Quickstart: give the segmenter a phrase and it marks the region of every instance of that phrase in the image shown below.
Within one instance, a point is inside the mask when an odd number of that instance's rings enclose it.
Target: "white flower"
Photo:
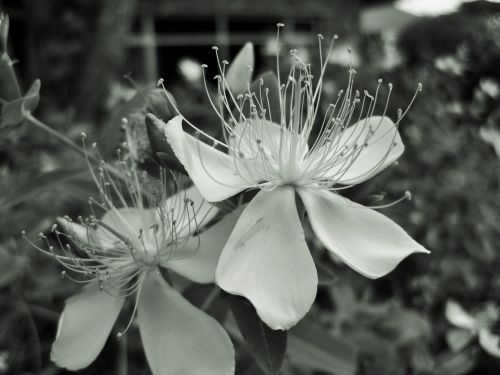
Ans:
[[[216,272],[216,281],[220,287],[230,293],[244,296],[252,302],[262,320],[273,329],[288,329],[304,316],[315,299],[318,279],[314,263],[306,244],[295,200],[297,193],[304,205],[314,232],[326,247],[354,269],[366,276],[376,278],[387,274],[404,258],[414,252],[428,252],[391,220],[375,211],[340,196],[336,191],[367,180],[395,162],[404,149],[397,127],[387,116],[373,116],[379,90],[372,96],[366,90],[363,96],[352,88],[355,71],[351,69],[348,86],[328,108],[324,118],[318,118],[322,81],[332,46],[330,46],[315,85],[310,64],[304,64],[293,50],[293,62],[286,83],[281,84],[279,78],[268,75],[242,95],[234,96],[224,78],[225,62],[221,65],[221,75],[217,77],[219,84],[219,102],[213,106],[221,120],[225,143],[214,139],[197,129],[198,136],[194,137],[183,131],[182,120],[195,127],[179,115],[163,126],[166,136],[176,155],[206,200],[213,202],[221,201],[246,190],[259,188],[258,192],[242,213],[221,255]],[[210,144],[200,141],[201,136],[208,138]],[[223,147],[225,153],[213,146]],[[401,112],[398,122],[405,115]]]
[[[87,284],[80,293],[68,299],[60,319],[56,339],[52,347],[51,358],[57,365],[72,370],[84,368],[94,360],[102,349],[128,296],[132,296],[133,312],[128,324],[118,335],[120,337],[127,331],[136,314],[145,354],[153,374],[200,374],[234,374],[234,350],[229,337],[216,320],[192,305],[160,276],[160,268],[174,272],[199,283],[210,283],[214,281],[216,264],[223,246],[234,225],[236,211],[198,235],[204,224],[214,218],[218,210],[203,199],[195,186],[166,197],[166,191],[173,188],[162,174],[162,182],[157,186],[146,176],[140,176],[134,168],[124,168],[125,184],[112,180],[105,167],[93,175],[101,195],[101,201],[90,199],[92,211],[101,207],[105,212],[101,218],[95,215],[86,220],[80,219],[78,223],[62,217],[52,229],[56,235],[64,254],[51,247],[49,253],[66,267],[65,276],[75,281]]]

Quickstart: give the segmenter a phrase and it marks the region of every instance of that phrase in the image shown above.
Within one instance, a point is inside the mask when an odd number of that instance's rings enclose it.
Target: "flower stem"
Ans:
[[[116,372],[120,375],[128,375],[128,356],[127,341],[127,337],[128,336],[124,335],[120,338],[119,343],[119,349],[118,368],[118,372]]]
[[[53,129],[30,114],[25,117],[30,123],[43,130],[56,138],[68,147],[82,156],[85,156],[83,149],[77,145],[72,141],[64,135]]]
[[[26,116],[26,120],[33,125],[55,137],[62,143],[69,148],[77,153],[82,157],[85,158],[86,154],[82,147],[79,146],[67,137],[36,118],[33,115],[29,114]],[[117,177],[123,180],[125,179],[121,172],[112,166],[107,164],[102,166],[111,173]],[[96,157],[92,155],[88,155],[89,159],[95,162],[100,164],[100,161]]]

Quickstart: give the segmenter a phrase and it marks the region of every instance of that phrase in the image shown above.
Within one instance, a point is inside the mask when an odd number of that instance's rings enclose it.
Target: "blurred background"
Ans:
[[[335,284],[321,286],[310,318],[356,348],[355,374],[499,374],[498,349],[500,288],[500,4],[492,1],[424,0],[389,1],[335,0],[215,0],[142,0],[2,0],[0,9],[11,17],[8,50],[24,90],[38,77],[42,83],[36,116],[78,143],[83,130],[99,142],[104,157],[111,159],[125,137],[134,138],[136,160],[146,163],[149,147],[143,115],[151,110],[166,119],[172,114],[163,94],[154,87],[158,78],[163,78],[185,116],[209,130],[218,128],[206,96],[216,88],[211,79],[216,73],[213,46],[218,46],[221,56],[230,60],[247,40],[256,46],[256,75],[274,67],[276,52],[276,22],[284,22],[281,56],[286,69],[288,49],[297,48],[301,57],[319,67],[317,33],[323,34],[328,41],[335,33],[339,35],[323,84],[323,109],[346,85],[350,66],[357,70],[356,89],[374,91],[380,78],[395,85],[387,114],[395,120],[398,108],[407,108],[419,81],[424,87],[400,128],[407,149],[399,163],[376,178],[345,193],[363,204],[383,196],[390,202],[410,190],[414,199],[383,210],[433,253],[428,256],[413,256],[403,262],[393,273],[379,280],[367,280],[325,253],[309,232],[311,244],[336,278]],[[22,229],[32,236],[49,229],[57,216],[85,214],[87,198],[96,193],[81,158],[38,129],[26,123],[15,127],[0,127],[0,374],[64,374],[49,361],[50,348],[64,300],[79,288],[61,277],[58,265],[32,248],[19,236]],[[148,374],[137,333],[130,331],[127,342],[111,338],[100,357],[83,374]],[[283,374],[343,374],[339,370],[311,366],[286,358]],[[240,353],[239,374],[259,374],[258,368],[245,365],[245,353]],[[477,326],[461,327],[456,316],[467,313]],[[208,63],[208,90],[204,88],[199,64]],[[488,330],[491,341],[479,340],[479,328]],[[130,121],[122,127],[123,116]]]

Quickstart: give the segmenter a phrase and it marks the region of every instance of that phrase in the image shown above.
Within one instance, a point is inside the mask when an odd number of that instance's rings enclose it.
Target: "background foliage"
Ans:
[[[316,303],[304,322],[288,334],[288,351],[274,354],[269,361],[246,343],[238,350],[238,374],[262,374],[262,368],[274,369],[273,357],[283,357],[282,374],[497,374],[500,360],[487,354],[474,338],[464,343],[444,314],[447,302],[453,299],[474,315],[485,311],[488,304],[500,309],[500,248],[500,161],[494,147],[496,131],[500,131],[500,15],[496,7],[470,6],[455,14],[417,21],[400,34],[397,45],[402,61],[390,69],[382,69],[376,59],[384,59],[379,40],[360,37],[362,47],[357,87],[373,89],[379,77],[396,85],[388,114],[394,118],[398,107],[406,106],[418,82],[423,82],[424,90],[400,127],[407,150],[398,164],[374,180],[347,192],[351,198],[365,202],[383,193],[389,199],[396,199],[408,189],[415,198],[384,211],[433,253],[428,256],[414,256],[404,261],[394,272],[380,280],[367,280],[328,255],[308,231],[313,253],[326,270]],[[87,198],[95,193],[81,157],[27,122],[13,127],[1,127],[0,150],[0,374],[65,373],[51,364],[48,355],[64,300],[79,288],[61,277],[58,264],[40,254],[19,237],[23,228],[32,236],[49,229],[56,216],[85,214]],[[71,5],[55,0],[47,8],[34,6],[32,12],[39,11],[33,28],[35,61],[21,61],[27,89],[36,71],[42,80],[41,101],[37,115],[78,142],[82,130],[101,142],[104,155],[111,158],[124,136],[136,138],[136,156],[148,168],[152,165],[143,114],[151,111],[164,118],[170,115],[166,99],[154,86],[135,87],[119,77],[120,55],[102,53],[129,23],[130,11],[124,4],[119,25],[110,23],[109,10],[100,9],[102,17],[95,19],[97,2],[80,0]],[[81,374],[148,374],[137,333],[132,329],[125,340],[110,339],[99,359]],[[180,80],[171,90],[182,111],[190,118],[201,119],[209,131],[213,125],[202,85]],[[347,76],[346,68],[333,65],[324,81],[340,89]],[[228,327],[238,343],[244,341],[234,321]],[[214,315],[228,313],[215,303],[208,311]],[[14,28],[10,50],[19,50]],[[203,305],[195,292],[186,291],[186,295]],[[93,39],[86,30],[108,37]],[[126,127],[121,129],[122,117],[129,119]],[[107,66],[106,70],[95,70],[95,66]],[[255,340],[267,340],[265,334]]]

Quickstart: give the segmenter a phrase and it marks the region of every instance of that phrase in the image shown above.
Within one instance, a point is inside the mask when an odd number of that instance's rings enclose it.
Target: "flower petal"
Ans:
[[[245,296],[255,307],[260,318],[272,329],[287,329],[296,324],[309,310],[316,296],[318,279],[314,263],[306,244],[303,231],[296,209],[294,191],[291,187],[281,187],[271,191],[260,191],[248,205],[241,215],[221,255],[216,272],[216,283],[228,293]]]
[[[475,331],[477,326],[476,321],[473,316],[467,313],[457,302],[451,300],[446,302],[445,316],[449,322],[457,327],[471,331]]]
[[[233,154],[237,151],[245,157],[250,158],[254,158],[260,154],[262,149],[269,155],[277,155],[279,151],[281,135],[282,134],[280,125],[264,119],[257,118],[241,122],[234,126],[231,133],[232,137],[229,140],[230,149],[228,153]]]
[[[389,218],[369,208],[360,205],[329,191],[308,189],[300,189],[299,193],[306,208],[311,225],[315,233],[327,249],[339,256],[345,263],[360,273],[371,278],[377,278],[385,275],[394,269],[401,260],[415,252],[429,252],[412,239],[405,231]]]
[[[197,236],[191,237],[185,247],[178,250],[176,255],[181,258],[169,261],[162,265],[167,268],[198,283],[212,283],[215,279],[215,270],[221,253],[228,238],[232,231],[237,220],[243,209],[243,206],[226,215],[222,220],[221,220]]]
[[[200,229],[204,225],[210,222],[217,214],[219,210],[213,205],[205,200],[197,187],[194,185],[173,195],[168,198],[165,203],[165,208],[172,216],[176,221],[177,236],[182,237]],[[188,199],[190,207],[185,205]],[[185,211],[187,207],[189,211]]]
[[[131,207],[129,208],[114,208],[106,212],[101,221],[104,225],[99,225],[96,231],[97,237],[103,247],[107,248],[111,248],[119,246],[126,247],[120,236],[125,237],[133,243],[136,248],[156,249],[157,245],[157,241],[155,237],[155,228],[160,222],[157,210],[153,208],[145,209]]]
[[[217,202],[228,198],[242,191],[252,183],[241,177],[234,165],[234,158],[214,148],[183,131],[182,126],[182,120],[181,116],[177,116],[165,125],[165,134],[175,154],[184,167],[204,198],[211,202]]]
[[[69,220],[65,218],[61,217],[57,218],[57,222],[62,228],[65,233],[70,236],[73,241],[77,243],[88,244],[93,241],[92,240],[94,230],[88,227]]]
[[[387,117],[374,116],[359,121],[343,131],[339,136],[340,138],[333,140],[332,144],[341,145],[352,150],[357,143],[357,148],[362,147],[359,151],[354,151],[354,160],[350,159],[347,163],[342,163],[332,168],[328,175],[338,176],[339,183],[347,185],[360,183],[372,177],[392,164],[401,156],[404,151],[404,147],[396,125]],[[323,152],[318,150],[320,154]]]
[[[500,336],[493,334],[490,330],[486,328],[479,329],[479,342],[482,348],[489,354],[496,357],[500,357]]]
[[[138,306],[138,320],[141,337],[147,359],[153,374],[226,375],[233,375],[235,366],[233,346],[227,334],[216,320],[192,305],[155,273],[151,273],[144,282]]]
[[[92,363],[104,346],[124,302],[124,298],[111,296],[104,291],[99,290],[96,282],[84,288],[82,292],[68,299],[60,319],[56,339],[52,347],[51,358],[58,366],[73,370],[77,370],[85,367]]]

